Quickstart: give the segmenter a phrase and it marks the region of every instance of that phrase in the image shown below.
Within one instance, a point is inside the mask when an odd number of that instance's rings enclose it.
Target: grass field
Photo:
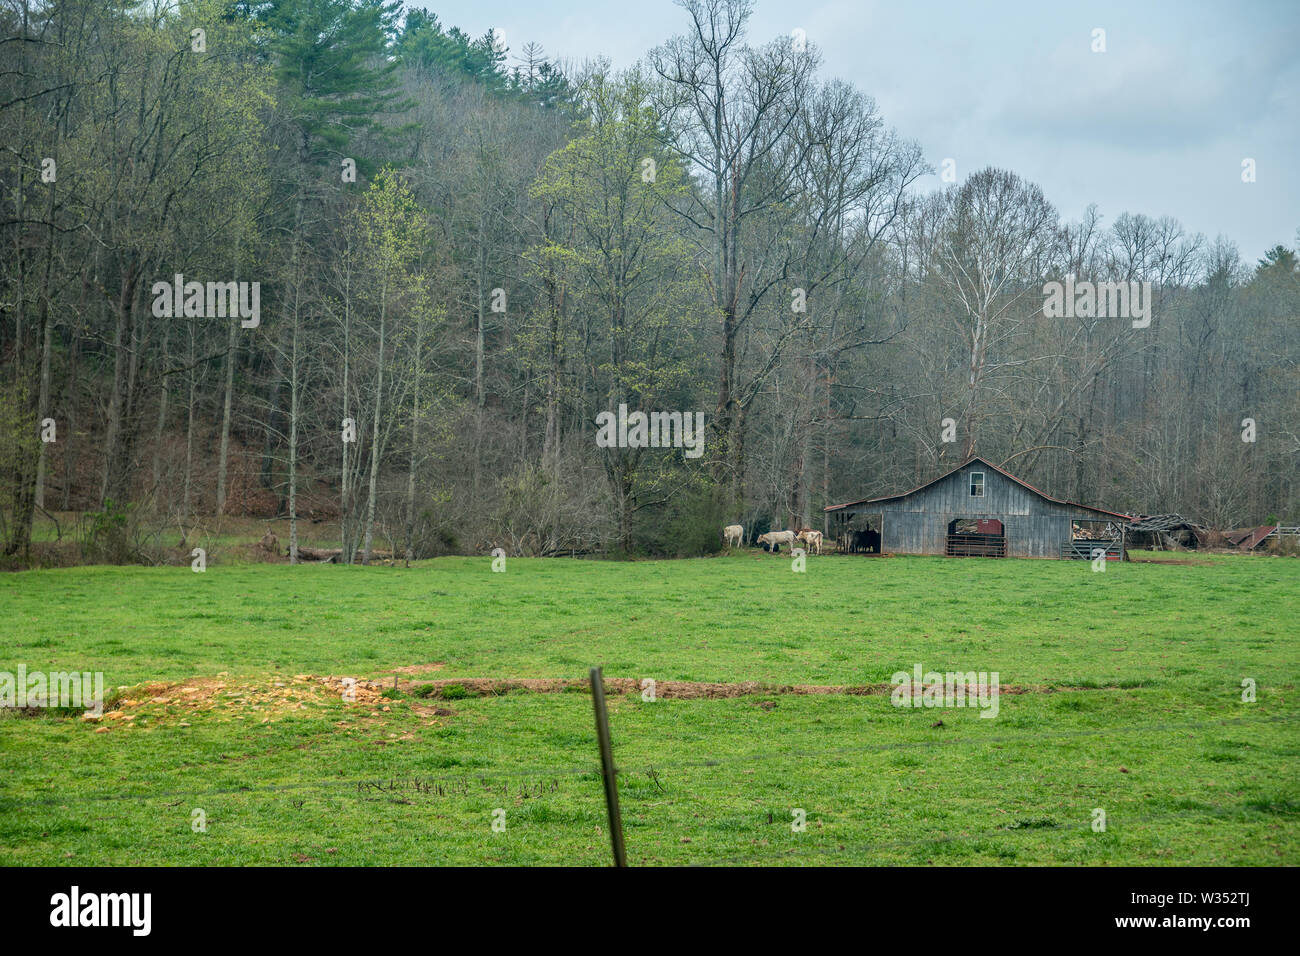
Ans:
[[[55,712],[0,714],[0,864],[606,864],[609,852],[590,697],[583,691],[475,694],[431,682],[475,678],[580,678],[597,663],[608,677],[728,683],[859,685],[887,683],[896,670],[998,671],[1004,689],[996,720],[972,710],[892,707],[889,695],[791,694],[776,688],[740,697],[642,700],[636,693],[609,697],[629,860],[632,864],[1300,864],[1300,710],[1296,699],[1300,560],[1211,556],[1191,564],[1129,563],[1093,573],[1088,562],[817,556],[797,575],[786,558],[751,552],[723,558],[638,563],[510,559],[506,574],[491,573],[489,558],[445,558],[403,568],[216,564],[200,575],[186,568],[78,568],[0,575],[0,670],[102,670],[119,697],[99,722]],[[382,681],[350,704],[320,678],[347,676]],[[1256,681],[1257,702],[1242,702],[1242,679]],[[1091,829],[1096,808],[1106,811],[1106,832]],[[794,809],[806,812],[806,830],[791,829]],[[505,830],[493,831],[494,810],[504,810]]]

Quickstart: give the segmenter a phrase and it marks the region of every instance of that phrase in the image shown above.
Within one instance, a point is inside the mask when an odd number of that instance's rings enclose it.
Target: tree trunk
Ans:
[[[368,564],[372,548],[380,451],[380,435],[385,353],[387,291],[385,278],[380,300],[380,328],[377,373],[369,479],[369,488],[365,526],[362,563]]]
[[[154,495],[154,508],[157,508],[161,484],[162,456],[162,448],[169,403],[169,376],[163,376],[160,385],[158,413],[155,425],[152,473],[152,487]],[[161,348],[162,362],[164,369],[170,363],[169,347],[169,336],[171,323],[167,321],[164,325]]]
[[[138,345],[133,314],[140,267],[138,263],[132,263],[126,268],[121,280],[116,312],[114,336],[114,369],[105,442],[105,461],[101,486],[100,503],[102,507],[111,500],[123,505],[129,493],[131,456],[135,438],[132,423],[133,388],[137,366]]]
[[[43,308],[41,347],[40,379],[37,417],[42,423],[50,414],[52,330],[53,323],[46,314],[48,310]],[[44,509],[45,501],[45,487],[48,453],[48,444],[42,440],[39,448],[34,493],[34,503],[36,508]]]
[[[234,383],[234,371],[237,354],[239,319],[231,319],[227,343],[223,408],[219,458],[216,511],[218,515],[224,514],[226,507],[229,451]]]
[[[423,327],[416,325],[412,371],[413,376],[412,389],[410,451],[408,471],[406,511],[406,548],[405,561],[408,568],[414,557],[414,542],[416,474],[418,458],[418,428],[420,417],[422,341]],[[417,323],[422,321],[424,317],[419,317]]]
[[[289,449],[289,506],[290,536],[289,553],[291,565],[298,563],[298,537],[296,504],[297,482],[297,464],[300,382],[298,350],[299,324],[298,283],[295,284],[294,325],[293,323],[290,365],[290,426]]]
[[[352,532],[352,523],[350,474],[348,448],[349,442],[343,439],[341,458],[340,525],[342,559],[343,563],[351,564],[355,553],[355,538]],[[349,418],[350,400],[349,384],[350,374],[350,339],[351,291],[350,284],[345,293],[344,311],[343,346],[342,411],[341,430]],[[340,431],[341,438],[347,437]]]
[[[63,490],[61,510],[71,511],[73,478],[76,472],[77,454],[78,447],[75,441],[78,418],[75,398],[77,381],[80,364],[80,338],[75,329],[70,347],[68,375],[66,442],[63,454]]]
[[[195,415],[197,375],[193,364],[195,361],[194,328],[191,323],[190,332],[190,346],[189,359],[191,366],[188,375],[186,444],[186,457],[183,488],[183,502],[182,513],[185,521],[189,521],[192,511],[193,465],[193,456],[195,432]]]

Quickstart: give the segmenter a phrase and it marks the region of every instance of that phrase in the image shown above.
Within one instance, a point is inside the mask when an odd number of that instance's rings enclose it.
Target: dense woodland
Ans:
[[[338,521],[344,555],[361,562],[382,548],[414,558],[449,552],[688,554],[718,548],[720,525],[821,527],[824,504],[909,488],[978,453],[1055,495],[1130,513],[1180,512],[1217,528],[1300,519],[1300,264],[1287,236],[1259,262],[1244,262],[1230,238],[1189,234],[1174,218],[1094,208],[1083,222],[1065,222],[1044,192],[1009,169],[965,170],[936,192],[917,187],[939,165],[880,113],[870,95],[824,74],[814,45],[748,34],[748,0],[663,2],[664,42],[628,72],[600,60],[558,64],[532,43],[512,48],[384,0],[3,0],[0,12],[0,243],[0,532],[9,562],[31,561],[33,525],[76,512],[89,529],[187,528],[204,515],[287,518],[293,550],[303,522]],[[707,450],[598,447],[595,417],[618,408],[705,413]],[[1064,279],[1151,282],[1153,306],[1149,328],[1116,317],[1045,317],[1043,284]],[[158,307],[157,282],[259,283],[259,321]]]

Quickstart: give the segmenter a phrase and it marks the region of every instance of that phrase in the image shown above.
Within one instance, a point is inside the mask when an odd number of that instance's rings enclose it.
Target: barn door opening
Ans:
[[[860,522],[853,532],[850,542],[850,549],[852,553],[877,555],[881,554],[881,548],[883,524],[883,515],[879,513],[869,513],[860,516]]]
[[[881,554],[882,524],[883,515],[879,513],[851,513],[845,514],[841,511],[842,519],[836,527],[835,542],[840,553],[851,554],[868,554],[877,555]]]
[[[1005,530],[1002,522],[998,519],[976,518],[958,518],[949,522],[945,553],[949,556],[966,556],[1005,557],[1007,552]]]

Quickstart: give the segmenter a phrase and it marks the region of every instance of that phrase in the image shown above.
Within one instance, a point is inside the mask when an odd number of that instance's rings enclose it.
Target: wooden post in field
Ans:
[[[602,770],[611,841],[615,867],[627,867],[617,788],[616,769],[614,763],[603,686],[602,671],[600,667],[592,667],[590,674],[594,712],[602,765]]]

